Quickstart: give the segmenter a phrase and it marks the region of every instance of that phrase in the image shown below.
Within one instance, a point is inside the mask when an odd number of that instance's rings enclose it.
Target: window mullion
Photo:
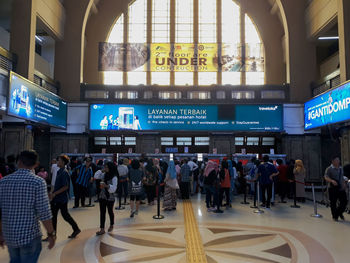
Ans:
[[[147,0],[147,40],[147,45],[149,49],[150,50],[151,50],[152,36],[152,12],[153,0]],[[147,85],[151,85],[152,81],[151,80],[151,76],[152,76],[150,68],[151,67],[150,62],[150,60],[148,60],[147,65],[146,81]]]
[[[195,47],[194,52],[194,56],[198,56],[198,49],[199,31],[199,0],[194,0],[193,15],[193,39]],[[198,86],[198,70],[194,71],[194,86]]]
[[[246,85],[246,70],[245,72],[246,67],[245,63],[246,59],[246,48],[245,29],[245,11],[241,5],[240,13],[241,37],[241,56],[243,68],[242,67],[241,78],[241,85]]]
[[[217,0],[217,42],[217,46],[218,58],[221,58],[222,56],[222,0]],[[217,80],[217,84],[220,85],[222,84],[222,68],[221,63],[218,63]]]
[[[170,0],[170,48],[172,56],[174,55],[174,52],[173,52],[175,44],[176,28],[176,5],[176,0]],[[170,72],[170,85],[174,86],[175,84],[175,71],[172,69]]]

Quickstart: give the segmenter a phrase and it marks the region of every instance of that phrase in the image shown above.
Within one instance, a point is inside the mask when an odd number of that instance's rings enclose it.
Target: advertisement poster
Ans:
[[[350,82],[344,84],[337,88],[324,93],[313,99],[309,101],[304,104],[304,126],[305,130],[308,130],[324,126],[326,125],[350,120]]]
[[[215,72],[219,71],[228,72],[238,72],[242,71],[253,72],[263,72],[264,68],[263,45],[246,45],[246,54],[245,65],[243,65],[242,58],[242,47],[238,44],[224,44],[220,45],[216,43],[200,43],[196,44],[190,43],[153,43],[148,45],[141,43],[132,43],[124,44],[99,42],[99,71],[135,71],[168,72],[172,71],[179,72]]]
[[[8,114],[17,117],[33,121],[42,123],[61,128],[66,128],[67,124],[67,103],[56,95],[44,89],[15,73],[11,72],[10,79],[10,84],[8,106]]]
[[[165,130],[210,131],[229,131],[233,130],[240,131],[264,131],[279,132],[283,130],[283,105],[144,105],[146,104],[134,105],[100,104],[90,104],[90,130],[99,130],[103,131],[108,130]]]

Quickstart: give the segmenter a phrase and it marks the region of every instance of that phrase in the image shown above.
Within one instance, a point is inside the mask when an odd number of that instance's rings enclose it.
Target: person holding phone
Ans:
[[[114,222],[114,215],[113,208],[115,200],[114,193],[117,188],[118,178],[117,180],[118,172],[113,162],[106,163],[102,172],[100,173],[96,173],[94,177],[96,179],[101,179],[100,186],[101,191],[98,196],[100,208],[100,230],[95,235],[104,235],[105,231],[106,210],[108,210],[110,221],[110,226],[107,231],[110,232],[113,230]]]

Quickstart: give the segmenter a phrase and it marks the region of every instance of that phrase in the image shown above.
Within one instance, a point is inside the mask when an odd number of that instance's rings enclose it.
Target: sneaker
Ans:
[[[82,232],[80,231],[82,230],[78,229],[76,230],[69,236],[67,237],[73,239],[74,238],[80,233]]]
[[[130,217],[131,218],[133,218],[135,213],[136,212],[131,212]]]
[[[105,234],[105,230],[101,230],[95,233],[97,234],[95,235],[99,236]]]

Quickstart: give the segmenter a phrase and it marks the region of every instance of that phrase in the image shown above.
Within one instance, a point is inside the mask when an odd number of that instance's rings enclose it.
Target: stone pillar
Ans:
[[[340,70],[340,74],[341,82],[344,82],[350,79],[350,15],[349,17],[350,11],[350,0],[338,0],[338,24],[339,44],[339,48]]]
[[[36,23],[36,10],[35,4],[36,0],[14,0],[13,2],[11,26],[10,45],[10,51],[14,53],[18,56],[17,73],[28,79],[32,81],[34,80],[35,58],[35,45]]]
[[[341,143],[341,157],[342,163],[343,165],[348,164],[350,163],[350,127],[343,129],[342,132],[340,139]]]

